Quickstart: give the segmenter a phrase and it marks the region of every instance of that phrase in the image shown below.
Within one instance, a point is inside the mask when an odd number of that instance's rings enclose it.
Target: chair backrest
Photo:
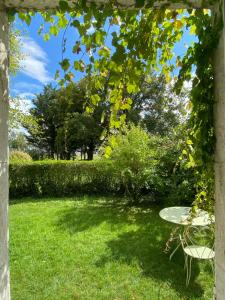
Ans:
[[[195,257],[207,259],[208,258],[212,258],[214,251],[214,227],[212,224],[204,227],[200,226],[196,227],[192,226],[187,227],[182,237],[180,234],[180,239],[183,249],[187,253],[186,247],[188,247],[189,255]]]

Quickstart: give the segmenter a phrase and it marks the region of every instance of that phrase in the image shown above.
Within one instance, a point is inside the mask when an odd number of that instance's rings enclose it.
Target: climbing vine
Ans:
[[[192,107],[189,128],[189,136],[186,149],[183,149],[183,157],[187,162],[187,167],[195,168],[198,181],[199,192],[196,198],[196,203],[202,205],[212,203],[213,195],[213,170],[212,166],[215,140],[214,136],[213,121],[214,90],[212,60],[214,50],[217,44],[222,23],[219,17],[215,18],[209,11],[204,9],[194,10],[191,6],[190,1],[186,0],[185,3],[190,6],[188,10],[168,10],[169,6],[173,1],[164,2],[164,6],[157,10],[153,9],[154,1],[135,0],[135,9],[130,8],[125,10],[119,8],[117,1],[110,1],[104,5],[97,5],[83,1],[76,1],[71,9],[65,0],[59,2],[59,10],[42,12],[44,22],[39,31],[47,41],[53,35],[58,35],[60,29],[64,31],[62,42],[62,59],[60,63],[60,67],[55,76],[61,86],[75,79],[77,72],[82,72],[89,80],[86,87],[87,111],[91,113],[93,109],[101,100],[98,94],[90,94],[89,84],[94,84],[96,90],[104,89],[106,80],[109,87],[104,98],[111,104],[111,116],[110,123],[112,128],[119,128],[125,120],[125,112],[130,109],[132,102],[130,94],[140,91],[140,76],[147,75],[151,72],[163,73],[167,81],[175,80],[177,94],[182,90],[182,86],[185,81],[192,81],[191,103]],[[182,38],[186,29],[197,36],[198,40],[188,48],[183,58],[179,57],[175,58],[173,51],[174,47]],[[73,61],[67,58],[67,34],[68,28],[73,28],[78,37],[74,42],[72,50],[74,57]],[[19,12],[19,17],[29,25],[34,13],[23,14]],[[177,79],[174,74],[177,69],[179,74]],[[9,11],[12,16],[16,11]],[[210,4],[216,4],[214,0]]]
[[[214,159],[215,145],[214,122],[214,85],[213,62],[213,58],[215,50],[219,41],[219,35],[223,25],[222,19],[215,15],[207,14],[202,10],[196,10],[194,16],[190,16],[186,26],[191,26],[195,24],[198,41],[189,47],[182,61],[183,66],[180,71],[178,80],[176,86],[179,92],[181,86],[185,79],[190,76],[191,69],[193,65],[196,67],[195,75],[193,81],[191,95],[191,103],[192,107],[189,125],[189,138],[187,141],[187,147],[183,151],[184,156],[187,161],[187,167],[192,167],[195,171],[195,175],[197,179],[197,187],[198,192],[194,201],[194,205],[202,207],[213,212],[214,206]]]

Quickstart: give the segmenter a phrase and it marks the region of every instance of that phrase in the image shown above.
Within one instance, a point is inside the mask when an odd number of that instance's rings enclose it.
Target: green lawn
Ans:
[[[10,224],[11,238],[10,243],[12,300],[25,300],[29,299],[40,300],[86,299],[95,300],[140,300],[212,299],[212,276],[209,265],[205,263],[193,263],[192,278],[189,287],[185,287],[186,274],[183,268],[184,264],[184,258],[181,250],[176,253],[171,262],[167,254],[162,253],[172,227],[158,217],[159,208],[155,207],[147,208],[129,208],[117,199],[95,197],[80,197],[71,199],[25,199],[18,201],[11,201],[10,210]]]

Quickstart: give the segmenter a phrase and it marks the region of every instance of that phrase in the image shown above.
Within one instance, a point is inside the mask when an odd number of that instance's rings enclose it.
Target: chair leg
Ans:
[[[174,251],[173,249],[173,251],[170,255],[169,259],[171,260],[173,256],[178,249],[181,245],[182,244],[178,244],[178,245],[175,249]]]
[[[186,282],[186,286],[188,286],[190,282],[191,274],[192,259],[192,257],[190,257],[189,260],[189,265],[188,263],[188,259],[187,262],[187,273]]]
[[[190,262],[189,269],[189,275],[188,284],[189,286],[191,276],[192,266],[192,257],[190,257],[189,264]]]
[[[185,253],[184,257],[185,255],[185,259],[184,270],[186,269],[187,271],[188,267],[188,257]]]
[[[185,262],[186,276],[186,287],[188,285],[189,271],[189,266],[188,257],[189,256],[185,255]]]

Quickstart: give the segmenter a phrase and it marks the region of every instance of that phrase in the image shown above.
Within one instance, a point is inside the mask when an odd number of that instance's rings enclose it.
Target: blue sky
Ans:
[[[30,26],[28,26],[24,23],[17,21],[16,26],[20,28],[23,34],[22,40],[23,46],[23,50],[25,54],[25,58],[22,63],[22,67],[15,77],[10,78],[10,94],[13,96],[18,96],[24,99],[30,100],[38,93],[42,91],[44,85],[51,83],[55,86],[57,85],[54,79],[55,72],[59,67],[59,62],[61,61],[62,53],[62,31],[57,37],[53,37],[47,42],[38,34],[38,30],[42,22],[42,18],[37,14],[33,19]],[[191,43],[196,38],[185,33],[181,42],[175,48],[175,53],[182,56],[185,51],[185,46]],[[67,57],[70,58],[71,54],[71,49],[77,39],[77,33],[73,28],[69,28],[66,35],[68,48]],[[82,76],[78,71],[75,75],[75,80],[79,80]]]
[[[22,33],[22,46],[25,57],[21,64],[21,69],[15,77],[11,77],[10,82],[10,92],[13,96],[17,95],[21,95],[31,99],[36,93],[42,92],[43,86],[49,83],[56,85],[54,78],[55,72],[59,67],[59,63],[61,59],[61,51],[62,33],[56,37],[52,37],[48,42],[44,41],[42,37],[38,34],[38,30],[42,22],[41,17],[37,15],[33,20],[30,26],[28,26],[24,23],[17,21],[16,27],[19,27]],[[69,36],[73,37],[75,32],[68,32]],[[72,37],[71,39],[71,45],[72,43]]]

